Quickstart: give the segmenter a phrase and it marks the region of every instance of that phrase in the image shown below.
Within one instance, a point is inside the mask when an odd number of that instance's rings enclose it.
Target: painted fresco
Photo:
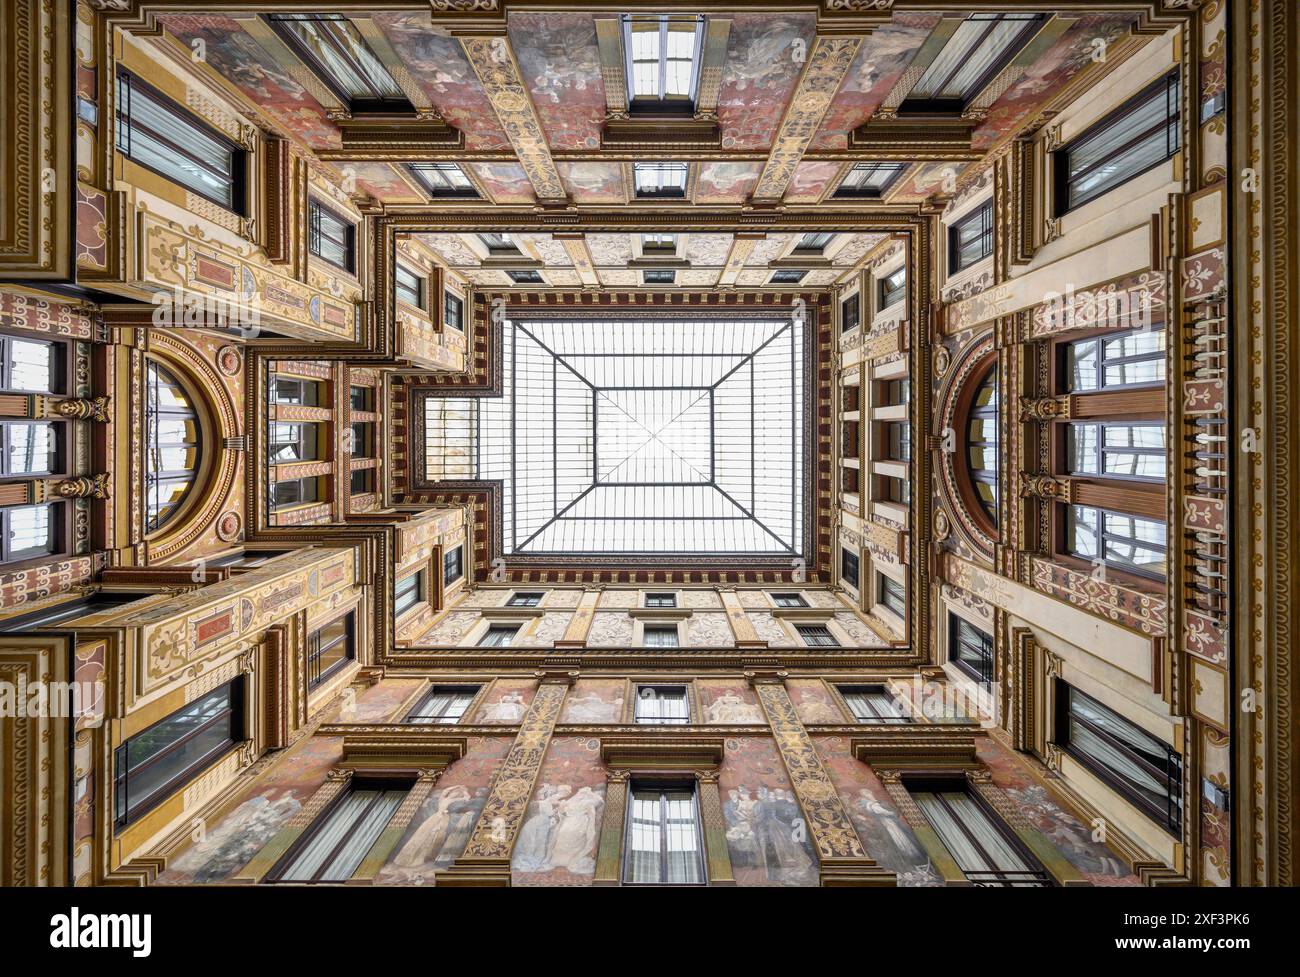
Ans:
[[[618,723],[622,719],[626,683],[621,679],[579,679],[568,693],[560,719],[560,723]]]
[[[770,147],[813,44],[816,18],[814,14],[740,14],[734,17],[730,31],[719,99],[718,113],[723,148],[746,149],[766,149]]]
[[[694,233],[687,236],[684,245],[685,258],[693,265],[704,266],[721,267],[725,265],[732,245],[733,236],[729,234],[716,234]]]
[[[530,204],[535,201],[535,193],[522,166],[515,163],[484,163],[466,164],[469,170],[477,177],[485,192],[494,202],[504,204],[521,203]]]
[[[633,635],[633,619],[625,613],[608,613],[598,612],[593,615],[593,622],[588,632],[587,644],[591,647],[630,646]],[[601,271],[601,276],[604,281],[609,272]],[[635,277],[635,272],[629,273]]]
[[[471,150],[509,149],[510,144],[486,95],[458,40],[434,31],[428,12],[382,12],[374,14],[374,20],[432,104],[447,122],[465,134],[465,148]]]
[[[818,884],[818,864],[815,849],[774,741],[765,737],[737,737],[726,741],[726,752],[719,779],[727,842],[734,874],[740,886],[814,886]]]
[[[555,164],[569,195],[576,203],[625,203],[621,164],[614,162],[585,161],[581,162],[563,162]]]
[[[203,43],[207,64],[241,90],[256,104],[271,115],[289,131],[313,148],[335,148],[341,143],[337,127],[326,118],[324,108],[235,20],[226,16],[206,14],[165,14],[158,17],[159,22],[191,50],[196,40]]]
[[[838,162],[802,161],[796,167],[783,199],[789,202],[812,203],[818,202],[836,180],[839,172],[843,164]]]
[[[704,162],[700,166],[695,199],[696,204],[743,203],[751,194],[762,168],[762,164],[757,162]]]
[[[696,683],[705,722],[711,724],[765,724],[766,720],[753,691],[743,679],[726,680],[722,679],[699,679]]]
[[[942,886],[942,880],[909,827],[895,808],[889,795],[869,767],[853,758],[846,737],[814,737],[814,743],[822,763],[835,786],[867,853],[882,866],[897,873],[899,886]]]
[[[1010,137],[1027,116],[1051,97],[1078,72],[1091,65],[1097,39],[1109,44],[1128,33],[1136,15],[1120,13],[1107,13],[1080,17],[1074,26],[1065,32],[1053,47],[1026,71],[990,109],[985,119],[972,136],[972,147],[978,151],[986,151]]]
[[[594,875],[605,797],[606,772],[600,761],[600,742],[598,738],[556,737],[551,742],[539,774],[538,782],[514,847],[512,859],[512,882],[516,885],[571,885],[590,884]]]
[[[536,688],[536,681],[527,680],[497,679],[485,696],[473,721],[480,724],[494,724],[513,725],[521,722],[531,701]]]
[[[341,755],[342,739],[338,737],[312,737],[280,758],[256,783],[251,794],[206,832],[206,836],[172,860],[157,880],[158,884],[194,884],[223,882],[247,864],[307,802],[323,782],[328,769],[335,764]]]
[[[435,872],[447,868],[463,852],[487,798],[493,776],[512,743],[511,737],[470,737],[465,756],[448,767],[396,846],[392,856],[376,877],[376,884],[405,885],[433,885]]]
[[[605,98],[593,16],[588,13],[534,13],[512,12],[507,23],[510,42],[551,150],[597,149],[600,144],[600,133],[605,117]]]
[[[852,722],[852,718],[844,713],[824,683],[815,679],[789,679],[786,684],[789,695],[802,722],[806,724],[830,724]]]
[[[991,738],[983,737],[977,741],[978,756],[992,772],[994,783],[1003,790],[1032,825],[1047,838],[1074,867],[1094,886],[1139,885],[1141,881],[1132,874],[1125,862],[1103,845],[1092,840],[1090,828],[1062,809],[1055,801],[1047,788],[1037,781],[1017,758]]]
[[[735,637],[726,613],[697,613],[687,619],[687,645],[691,647],[727,647],[734,645]]]
[[[357,190],[385,203],[407,202],[412,203],[424,203],[426,199],[424,194],[413,187],[394,165],[375,162],[348,162],[340,165],[345,189],[349,175],[354,182]]]
[[[400,721],[399,711],[414,698],[419,689],[429,683],[416,679],[403,680],[390,679],[381,682],[358,693],[351,687],[342,692],[337,703],[332,707],[326,717],[326,721],[342,723],[379,723]]]
[[[865,40],[834,98],[811,145],[811,150],[841,150],[847,148],[847,134],[866,121],[884,100],[907,68],[931,31],[941,18],[938,14],[897,12],[888,25],[874,31]]]

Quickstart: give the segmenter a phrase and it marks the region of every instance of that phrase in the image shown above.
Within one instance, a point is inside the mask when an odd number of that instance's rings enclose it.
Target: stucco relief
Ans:
[[[734,638],[725,613],[697,613],[688,619],[688,633],[687,644],[691,646],[706,647],[726,647],[734,644]]]
[[[453,645],[459,642],[480,618],[478,613],[466,611],[456,611],[447,615],[439,625],[426,635],[424,643],[432,645]]]
[[[633,637],[633,619],[627,615],[620,613],[596,613],[587,640],[588,647],[605,647],[619,645],[630,645]]]

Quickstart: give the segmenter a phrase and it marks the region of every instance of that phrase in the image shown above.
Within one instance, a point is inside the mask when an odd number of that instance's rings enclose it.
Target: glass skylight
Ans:
[[[605,553],[623,555],[684,554],[797,556],[803,552],[804,462],[804,322],[788,315],[757,318],[520,320],[503,322],[503,397],[425,400],[426,473],[431,480],[502,480],[503,551],[509,555]]]

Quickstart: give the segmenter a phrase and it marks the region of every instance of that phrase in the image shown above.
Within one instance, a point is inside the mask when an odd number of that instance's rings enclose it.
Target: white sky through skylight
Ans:
[[[432,480],[499,479],[503,482],[503,538],[505,554],[632,554],[801,555],[803,548],[803,321],[771,316],[759,318],[519,320],[502,323],[504,397],[426,400],[426,463]]]

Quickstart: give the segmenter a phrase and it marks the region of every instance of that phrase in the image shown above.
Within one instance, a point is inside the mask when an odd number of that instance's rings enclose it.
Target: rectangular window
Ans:
[[[777,269],[771,276],[768,284],[797,284],[801,282],[808,272],[802,269]]]
[[[281,509],[320,500],[320,492],[319,479],[315,477],[301,478],[275,482],[272,488],[272,508]]]
[[[304,406],[319,406],[320,394],[320,386],[318,382],[287,376],[271,375],[271,397],[273,403]]]
[[[530,269],[523,270],[508,270],[507,273],[514,284],[545,284],[544,280],[538,271]]]
[[[63,467],[61,450],[64,430],[62,423],[13,421],[0,424],[0,476],[47,475],[62,471]]]
[[[511,594],[506,606],[515,607],[535,607],[539,606],[543,597],[543,592],[516,592]]]
[[[774,604],[779,607],[805,607],[809,606],[806,600],[801,594],[795,593],[776,593],[772,595]]]
[[[962,786],[954,785],[945,789],[941,786],[927,790],[909,789],[913,798],[942,843],[969,881],[982,886],[1013,887],[1046,887],[1051,885],[1051,879],[1041,866],[1020,844],[1000,819]]]
[[[37,393],[58,393],[63,391],[62,366],[64,348],[63,344],[0,335],[0,390]]]
[[[907,479],[885,476],[882,480],[886,500],[899,505],[910,505],[910,483]]]
[[[1119,108],[1057,151],[1055,163],[1057,178],[1057,216],[1102,195],[1171,158],[1180,149],[1180,75],[1175,71],[1142,91]]]
[[[520,250],[509,233],[489,232],[481,232],[477,235],[491,256],[512,256],[521,254]]]
[[[1068,508],[1066,518],[1067,552],[1081,559],[1092,561],[1099,559],[1106,565],[1128,572],[1156,578],[1164,578],[1166,559],[1166,525],[1162,522],[1091,506],[1072,505]]]
[[[479,691],[479,687],[445,686],[434,686],[429,691],[406,717],[404,723],[411,724],[454,725],[460,722]]]
[[[645,596],[644,606],[648,608],[675,608],[677,605],[676,593],[669,593],[657,592],[655,593],[647,593]]]
[[[395,288],[397,300],[422,310],[425,310],[425,296],[426,280],[423,275],[399,263],[395,267]]]
[[[462,331],[464,330],[463,317],[464,304],[462,299],[448,291],[444,291],[444,325]]]
[[[839,690],[856,721],[863,724],[879,724],[890,725],[907,724],[912,722],[911,717],[904,712],[895,696],[883,686],[840,686]]]
[[[127,739],[115,752],[114,796],[116,826],[121,827],[130,824],[195,778],[243,740],[243,680],[234,679],[185,706],[148,728]]]
[[[841,307],[841,332],[847,332],[858,327],[860,320],[860,304],[859,297],[856,293],[844,301]]]
[[[319,686],[332,675],[355,659],[355,613],[349,612],[308,635],[307,664],[308,690]]]
[[[374,468],[359,468],[351,470],[350,479],[350,492],[353,496],[374,493]]]
[[[444,589],[449,587],[463,576],[463,547],[459,545],[443,554],[443,585]]]
[[[993,206],[990,200],[951,226],[948,231],[949,249],[949,276],[954,275],[992,255],[993,249]]]
[[[949,659],[962,671],[982,685],[992,683],[994,670],[992,636],[959,616],[950,613],[949,650]]]
[[[878,283],[878,309],[882,311],[903,300],[906,292],[906,268],[904,265],[892,273],[880,279]]]
[[[676,255],[676,235],[668,233],[644,233],[642,237],[642,254],[671,255]]]
[[[288,464],[316,460],[318,456],[318,433],[316,424],[299,422],[272,422],[270,436],[270,456],[272,464]]]
[[[1058,680],[1059,726],[1057,740],[1067,752],[1159,824],[1176,835],[1180,833],[1182,818],[1182,762],[1178,754],[1169,746],[1089,696]]]
[[[136,163],[220,206],[236,213],[244,214],[246,151],[225,136],[196,119],[177,104],[124,70],[117,74],[116,149]]]
[[[840,647],[839,643],[826,625],[796,625],[797,631],[806,646],[811,647]]]
[[[421,570],[401,578],[395,586],[395,596],[394,609],[395,617],[399,618],[408,611],[414,608],[425,599],[425,572]]]
[[[349,273],[355,271],[355,224],[314,200],[309,202],[309,250],[311,254]]]
[[[894,461],[906,462],[910,460],[910,423],[905,421],[897,421],[884,423],[886,438],[886,459]]]
[[[375,458],[374,429],[375,425],[370,422],[352,422],[349,428],[351,435],[351,454],[358,458]]]
[[[520,629],[520,625],[491,625],[479,641],[477,646],[484,647],[505,647],[511,645],[515,636]]]
[[[643,628],[643,646],[649,648],[678,647],[678,628],[674,625],[658,626],[650,625]]]
[[[800,252],[821,254],[835,236],[834,232],[807,232],[802,235],[794,250]]]
[[[1066,448],[1069,474],[1109,478],[1164,482],[1166,473],[1165,440],[1166,428],[1161,424],[1100,422],[1077,422],[1069,425]]]
[[[910,381],[906,378],[887,381],[884,385],[883,400],[885,405],[894,406],[908,404],[910,397]]]
[[[883,575],[878,575],[878,602],[884,606],[890,611],[902,618],[906,618],[906,590],[904,585],[890,577]]]
[[[624,15],[623,20],[623,42],[627,60],[625,68],[628,81],[629,109],[633,114],[690,114],[693,110],[699,71],[699,60],[703,42],[703,18],[698,16],[664,15],[640,16]]]
[[[675,269],[647,269],[642,272],[643,280],[643,284],[649,285],[654,284],[675,284]]]
[[[1070,393],[1083,393],[1140,387],[1164,384],[1166,373],[1166,332],[1162,327],[1077,340],[1066,344],[1064,354],[1065,384]]]
[[[354,385],[350,387],[350,406],[352,411],[361,412],[373,412],[373,402],[374,392],[373,388]]]
[[[856,197],[879,198],[888,190],[909,164],[894,162],[862,162],[854,164],[833,195],[837,197]]]
[[[686,725],[690,723],[689,699],[686,686],[682,685],[638,685],[635,706],[635,722],[639,724],[656,725]]]
[[[17,562],[55,554],[61,550],[58,537],[61,524],[62,502],[51,505],[20,506],[0,509],[0,563]]]
[[[479,196],[472,182],[457,164],[448,162],[434,163],[413,162],[407,164],[408,170],[431,198],[458,198],[471,199]]]
[[[409,787],[377,783],[373,784],[354,783],[341,796],[340,800],[317,819],[299,844],[293,846],[267,876],[269,882],[344,883],[350,878],[382,833],[408,793]]]
[[[1043,15],[1024,13],[976,13],[970,15],[957,27],[917,81],[900,107],[900,114],[959,114],[1011,61],[1036,33],[1043,19]]]
[[[686,163],[634,163],[634,177],[635,193],[638,198],[681,198],[685,196],[688,168]]]
[[[344,15],[335,13],[267,14],[267,20],[280,37],[352,113],[413,113],[411,103],[380,57],[372,50],[357,26]]]
[[[856,589],[859,585],[859,556],[846,549],[841,548],[841,580]]]
[[[625,884],[703,885],[705,880],[702,839],[694,785],[667,786],[634,783],[629,792],[623,880]]]

